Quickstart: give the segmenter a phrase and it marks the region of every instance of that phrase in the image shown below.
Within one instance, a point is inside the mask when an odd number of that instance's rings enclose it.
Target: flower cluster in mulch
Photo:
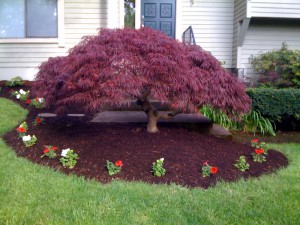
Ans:
[[[259,176],[263,174],[273,172],[279,168],[287,166],[288,160],[282,153],[272,150],[268,150],[267,155],[255,150],[250,143],[242,144],[176,126],[159,124],[160,132],[156,134],[146,133],[146,124],[119,124],[93,123],[67,117],[61,119],[55,118],[42,118],[37,115],[43,112],[49,112],[49,109],[39,108],[18,99],[10,93],[21,89],[30,91],[30,81],[19,87],[8,87],[0,82],[1,89],[0,97],[4,97],[16,102],[29,111],[26,121],[27,125],[26,131],[37,137],[36,143],[27,148],[22,141],[20,125],[3,136],[5,142],[15,150],[18,156],[26,158],[36,163],[49,166],[65,173],[72,173],[105,183],[109,182],[113,179],[119,179],[129,181],[142,181],[150,183],[174,183],[185,186],[206,188],[215,184],[218,180],[235,181],[242,177],[246,178]],[[50,157],[44,157],[51,151],[58,154],[58,150],[65,150],[71,147],[78,156],[76,164],[71,169],[63,166],[61,161]],[[244,156],[246,161],[249,165],[249,169],[242,171],[235,167],[240,156]],[[154,163],[163,158],[163,167],[157,167],[157,171],[163,176],[154,176]],[[108,172],[107,163],[110,159],[113,163],[117,172],[110,176]],[[266,160],[260,163],[253,161],[253,153],[264,156]]]

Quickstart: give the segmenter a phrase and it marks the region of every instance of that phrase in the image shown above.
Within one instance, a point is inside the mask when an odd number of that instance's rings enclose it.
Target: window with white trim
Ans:
[[[19,38],[58,38],[58,25],[57,0],[0,0],[0,39]]]

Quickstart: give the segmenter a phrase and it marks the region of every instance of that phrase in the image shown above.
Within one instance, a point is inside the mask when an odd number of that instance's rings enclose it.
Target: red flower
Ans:
[[[210,172],[213,174],[216,174],[218,170],[218,168],[213,166],[210,168]]]
[[[18,126],[17,131],[21,133],[25,133],[26,131],[27,130],[23,127],[19,127]]]
[[[264,151],[263,149],[262,149],[255,149],[255,153],[259,155],[265,152]]]
[[[250,142],[257,143],[260,141],[258,139],[254,139]]]
[[[36,102],[40,102],[38,100],[38,97],[36,97],[35,100]]]
[[[30,98],[29,100],[28,98],[26,101],[26,104],[30,104],[31,102]]]
[[[41,122],[41,118],[39,117],[36,118],[36,123],[40,124]]]
[[[124,166],[123,165],[123,162],[120,160],[119,160],[115,162],[115,166],[120,167]]]
[[[50,151],[49,148],[45,148],[43,152],[44,152],[44,154],[48,153]]]
[[[54,151],[58,149],[58,147],[54,146],[52,148],[53,152]]]

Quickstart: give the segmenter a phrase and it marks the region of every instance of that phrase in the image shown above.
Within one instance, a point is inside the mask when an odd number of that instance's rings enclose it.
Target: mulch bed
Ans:
[[[257,177],[267,173],[271,173],[280,168],[288,166],[288,159],[278,151],[270,150],[266,157],[267,161],[262,163],[253,162],[251,155],[254,149],[250,146],[251,138],[247,144],[243,144],[200,133],[195,131],[166,124],[159,127],[160,132],[156,134],[150,134],[146,132],[146,124],[117,124],[80,122],[75,118],[62,122],[54,121],[47,119],[45,124],[35,126],[32,124],[38,113],[47,112],[46,109],[38,110],[9,96],[11,88],[5,87],[4,82],[0,82],[2,89],[0,97],[9,98],[30,111],[26,120],[29,127],[28,134],[37,136],[38,140],[34,147],[25,148],[15,129],[2,136],[5,142],[15,150],[18,156],[26,158],[36,163],[47,166],[68,174],[70,173],[90,179],[94,179],[105,184],[112,180],[141,181],[160,184],[165,183],[175,183],[182,186],[207,188],[216,184],[219,179],[229,182],[243,178]],[[74,169],[63,168],[58,159],[50,159],[46,157],[40,158],[43,153],[44,145],[58,146],[59,150],[71,148],[79,155],[79,159]],[[106,167],[106,160],[113,161],[122,160],[124,164],[121,173],[109,177]],[[152,163],[160,158],[165,158],[164,167],[167,171],[164,177],[155,177],[151,172]],[[217,174],[204,178],[201,174],[201,167],[205,161],[218,168]],[[251,168],[246,172],[242,172],[232,166],[241,155],[245,156]],[[27,83],[20,88],[30,90],[31,83]],[[13,90],[19,90],[20,87],[14,87]]]

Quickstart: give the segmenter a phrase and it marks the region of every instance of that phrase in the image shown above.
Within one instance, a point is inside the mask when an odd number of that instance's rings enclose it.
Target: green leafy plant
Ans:
[[[22,139],[22,140],[25,145],[25,147],[29,147],[33,146],[36,142],[37,141],[37,137],[34,135],[30,136],[32,135],[25,135],[27,136],[23,136]]]
[[[239,128],[239,124],[228,117],[225,113],[220,110],[215,109],[207,105],[204,105],[200,110],[201,113],[208,118],[214,122],[228,129],[235,130],[236,130]]]
[[[262,162],[266,161],[266,159],[265,155],[269,154],[268,153],[269,147],[265,142],[259,142],[259,140],[257,139],[253,139],[251,142],[251,146],[255,148],[253,153],[251,154],[254,162],[258,162],[262,163]]]
[[[43,151],[44,154],[40,157],[43,158],[45,156],[49,157],[50,158],[56,158],[57,156],[56,150],[59,149],[55,146],[47,145],[48,146],[43,146],[45,147]]]
[[[257,56],[251,56],[249,59],[250,63],[252,64],[255,71],[261,74],[258,80],[258,85],[265,87],[277,87],[275,88],[293,87],[300,88],[300,62],[299,64],[300,58],[300,51],[296,50],[290,50],[285,42],[284,42],[279,50],[275,50],[264,53]]]
[[[118,173],[122,170],[123,162],[120,160],[119,160],[114,163],[111,162],[107,160],[106,163],[106,167],[110,176],[111,176]]]
[[[6,86],[10,87],[23,85],[24,83],[23,79],[19,76],[15,77],[10,80],[6,82]]]
[[[28,99],[30,91],[28,90],[29,91],[25,91],[22,89],[18,90],[20,91],[11,92],[11,96],[13,96],[20,100],[25,101]]]
[[[24,122],[20,124],[18,128],[16,128],[16,130],[18,133],[19,137],[21,137],[25,136],[26,133],[28,129],[27,123],[25,122]]]
[[[246,162],[246,160],[245,156],[240,156],[239,159],[238,159],[236,164],[234,164],[235,167],[241,171],[244,172],[249,169],[250,165]]]
[[[271,122],[269,119],[262,117],[260,113],[257,111],[252,110],[247,114],[242,115],[240,121],[235,121],[231,119],[224,113],[220,110],[217,110],[209,106],[203,106],[200,110],[201,113],[215,123],[216,123],[228,129],[233,130],[242,130],[255,133],[258,132],[262,134],[270,134],[274,136],[276,135]]]
[[[212,174],[216,174],[218,172],[218,168],[214,166],[210,166],[208,163],[208,161],[204,162],[202,166],[202,169],[201,173],[203,177],[208,177],[212,175]]]
[[[258,132],[264,135],[265,134],[269,134],[275,136],[276,136],[276,134],[274,130],[271,122],[269,119],[262,117],[260,112],[259,111],[251,110],[249,114],[246,114],[242,116],[242,118],[243,130],[246,131],[255,133]]]
[[[166,171],[166,170],[163,166],[164,158],[161,158],[152,163],[152,173],[155,175],[153,176],[157,176],[160,177],[165,175]]]
[[[77,162],[78,156],[72,149],[69,148],[67,149],[62,150],[60,161],[62,163],[63,167],[71,169],[73,169]]]
[[[41,98],[35,97],[37,98],[31,99],[30,105],[33,106],[38,109],[41,109],[43,105],[44,101],[44,100],[45,99]]]

